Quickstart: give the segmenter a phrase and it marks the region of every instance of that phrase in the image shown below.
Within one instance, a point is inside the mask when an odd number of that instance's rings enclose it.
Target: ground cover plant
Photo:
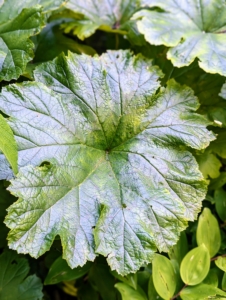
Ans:
[[[130,300],[179,299],[185,300],[226,299],[226,98],[226,1],[220,0],[189,1],[169,0],[162,1],[148,0],[111,0],[87,1],[73,0],[63,1],[43,0],[29,1],[2,0],[0,4],[0,166],[0,300],[72,299],[87,300]]]

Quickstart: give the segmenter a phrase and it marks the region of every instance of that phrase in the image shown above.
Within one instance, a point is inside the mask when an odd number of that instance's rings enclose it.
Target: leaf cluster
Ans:
[[[4,0],[0,2],[0,148],[0,299],[37,300],[41,299],[116,300],[133,300],[176,299],[189,300],[226,299],[226,109],[226,57],[225,53],[226,33],[226,0],[183,1],[177,0],[108,0],[92,1],[70,0],[26,0],[22,1]]]

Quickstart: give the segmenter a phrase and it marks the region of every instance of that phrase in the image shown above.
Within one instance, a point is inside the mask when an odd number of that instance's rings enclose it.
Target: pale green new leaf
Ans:
[[[143,34],[148,42],[155,45],[164,45],[170,48],[168,52],[167,57],[172,61],[173,65],[178,67],[187,66],[197,58],[199,59],[199,64],[201,68],[210,73],[217,73],[226,76],[226,63],[225,50],[226,36],[225,32],[226,26],[226,21],[225,17],[226,11],[226,0],[206,0],[202,1],[196,0],[185,1],[177,0],[166,0],[162,1],[154,0],[144,0],[143,3],[149,7],[160,7],[164,12],[143,9],[134,16],[135,19],[142,19],[138,21],[138,30]]]
[[[29,270],[29,265],[26,259],[18,256],[15,252],[11,251],[5,251],[0,256],[0,299],[3,300],[41,300],[43,295],[42,292],[42,287],[41,280],[35,275],[31,275],[27,277]]]
[[[17,79],[25,71],[27,63],[34,57],[33,50],[34,46],[32,42],[29,38],[41,30],[43,25],[42,8],[46,11],[56,8],[64,1],[60,0],[55,1],[51,0],[27,0],[23,1],[13,0],[6,0],[0,3],[0,81],[4,80],[9,81],[13,79]]]
[[[0,149],[4,154],[9,162],[15,174],[18,172],[17,162],[18,158],[17,147],[13,133],[5,118],[0,114]]]
[[[151,61],[143,58],[139,55],[135,57],[128,51],[110,51],[100,57],[71,54],[67,57],[63,55],[51,62],[46,63],[39,67],[35,73],[36,80],[44,83],[26,83],[5,87],[0,98],[3,111],[12,118],[10,124],[14,131],[19,149],[19,164],[21,168],[18,177],[12,181],[11,192],[20,198],[10,209],[5,223],[11,230],[9,237],[9,246],[21,253],[29,253],[36,258],[49,249],[56,235],[61,237],[64,252],[63,256],[72,268],[94,259],[97,253],[107,256],[107,260],[112,269],[123,275],[138,270],[142,264],[151,260],[155,251],[168,251],[178,240],[180,232],[187,227],[187,220],[195,220],[206,191],[206,184],[192,155],[186,150],[186,146],[198,149],[205,148],[214,137],[206,128],[207,121],[195,112],[199,105],[191,89],[180,85],[171,79],[166,89],[162,89],[158,96],[154,96],[160,85],[158,79],[161,73],[157,67],[153,67]],[[44,162],[50,163],[38,168]]]

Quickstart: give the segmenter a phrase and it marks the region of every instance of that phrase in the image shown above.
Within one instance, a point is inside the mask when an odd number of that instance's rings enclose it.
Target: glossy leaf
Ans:
[[[184,289],[182,291],[180,295],[181,299],[184,300],[202,300],[211,299],[215,299],[217,298],[213,296],[226,296],[226,293],[221,290],[210,285],[204,284],[199,284],[199,285],[192,287],[187,287]]]
[[[122,300],[148,300],[145,294],[142,290],[136,289],[138,290],[135,290],[131,287],[128,285],[124,283],[117,283],[116,285],[115,283],[115,288],[118,289],[122,297]]]
[[[204,208],[202,213],[199,217],[198,225],[196,235],[197,243],[200,247],[203,243],[204,244],[208,250],[210,255],[210,257],[212,257],[219,251],[221,243],[221,237],[220,230],[218,222],[216,218],[211,212],[209,208]]]
[[[218,257],[215,261],[216,266],[225,272],[226,272],[226,257],[220,257],[222,256]]]
[[[222,189],[216,189],[214,193],[215,204],[216,210],[219,216],[224,223],[226,220],[226,192]]]
[[[0,299],[3,300],[41,300],[43,295],[42,292],[42,287],[41,280],[35,275],[31,275],[26,278],[28,274],[29,270],[29,266],[27,260],[24,258],[20,258],[16,253],[11,251],[6,251],[8,252],[3,252],[0,256]]]
[[[15,174],[18,172],[17,162],[18,158],[17,147],[13,133],[5,118],[1,115],[0,116],[0,149],[4,154],[9,162]]]
[[[184,283],[190,285],[196,285],[202,282],[205,278],[209,272],[210,266],[210,257],[208,249],[203,244],[198,247],[194,248],[186,254],[186,255],[182,261],[180,268],[180,271],[181,277]]]
[[[29,38],[37,33],[41,29],[44,24],[42,15],[41,14],[43,6],[44,11],[49,11],[59,6],[64,1],[60,0],[55,1],[51,0],[34,0],[36,1],[28,0],[23,1],[11,0],[6,0],[0,2],[0,80],[10,81],[12,79],[16,79],[25,71],[27,63],[34,57],[33,48],[33,44]]]
[[[148,300],[160,300],[162,299],[158,294],[155,288],[153,280],[153,276],[151,275],[150,275],[148,286]]]
[[[170,260],[164,256],[163,255],[155,254],[152,264],[153,266],[153,280],[155,288],[158,294],[164,299],[170,299],[173,295],[176,289],[176,278],[173,266]]]
[[[55,284],[59,282],[73,280],[81,277],[87,273],[91,266],[91,263],[87,263],[82,267],[78,267],[74,269],[71,269],[68,265],[66,261],[60,257],[54,261],[54,262],[50,268],[46,278],[45,279],[45,285]]]
[[[226,62],[224,46],[226,40],[225,29],[226,23],[225,21],[226,5],[225,1],[217,0],[206,0],[201,2],[197,0],[186,1],[174,0],[167,0],[163,1],[153,0],[145,0],[145,4],[152,8],[157,7],[161,8],[163,12],[152,10],[141,10],[133,17],[139,19],[138,24],[138,30],[144,35],[146,40],[151,44],[158,45],[164,45],[170,48],[166,56],[172,61],[174,66],[178,67],[189,66],[197,57],[199,60],[199,66],[207,72],[214,73],[218,73],[224,76],[226,75]]]
[[[176,242],[181,230],[186,229],[187,221],[196,218],[206,191],[206,184],[192,155],[186,149],[186,145],[198,149],[205,148],[214,137],[206,128],[208,124],[204,118],[194,112],[199,107],[191,89],[181,86],[172,79],[156,98],[155,93],[159,86],[158,79],[161,73],[150,61],[139,56],[134,57],[127,51],[118,51],[105,54],[94,58],[72,54],[67,58],[62,56],[37,68],[36,79],[45,83],[48,87],[41,83],[26,83],[5,87],[1,96],[2,110],[13,118],[10,124],[14,131],[19,146],[19,167],[30,165],[21,169],[17,179],[13,180],[9,191],[20,198],[17,203],[10,207],[6,222],[11,231],[9,235],[9,246],[23,253],[29,253],[36,258],[49,249],[56,234],[61,237],[64,252],[63,256],[72,268],[94,259],[97,253],[107,256],[107,260],[112,269],[123,275],[134,272],[146,262],[150,262],[157,248],[161,251],[168,251]],[[5,177],[7,171],[3,169]],[[38,167],[43,162],[44,166]]]

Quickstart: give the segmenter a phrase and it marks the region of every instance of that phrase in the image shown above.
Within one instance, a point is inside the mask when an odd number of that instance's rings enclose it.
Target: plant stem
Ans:
[[[189,285],[185,284],[179,292],[170,299],[171,300],[176,299],[179,295],[180,297],[180,294],[183,290],[184,289]]]
[[[216,260],[220,257],[226,257],[226,254],[222,254],[224,255],[221,255],[211,258],[211,261],[215,261]]]

